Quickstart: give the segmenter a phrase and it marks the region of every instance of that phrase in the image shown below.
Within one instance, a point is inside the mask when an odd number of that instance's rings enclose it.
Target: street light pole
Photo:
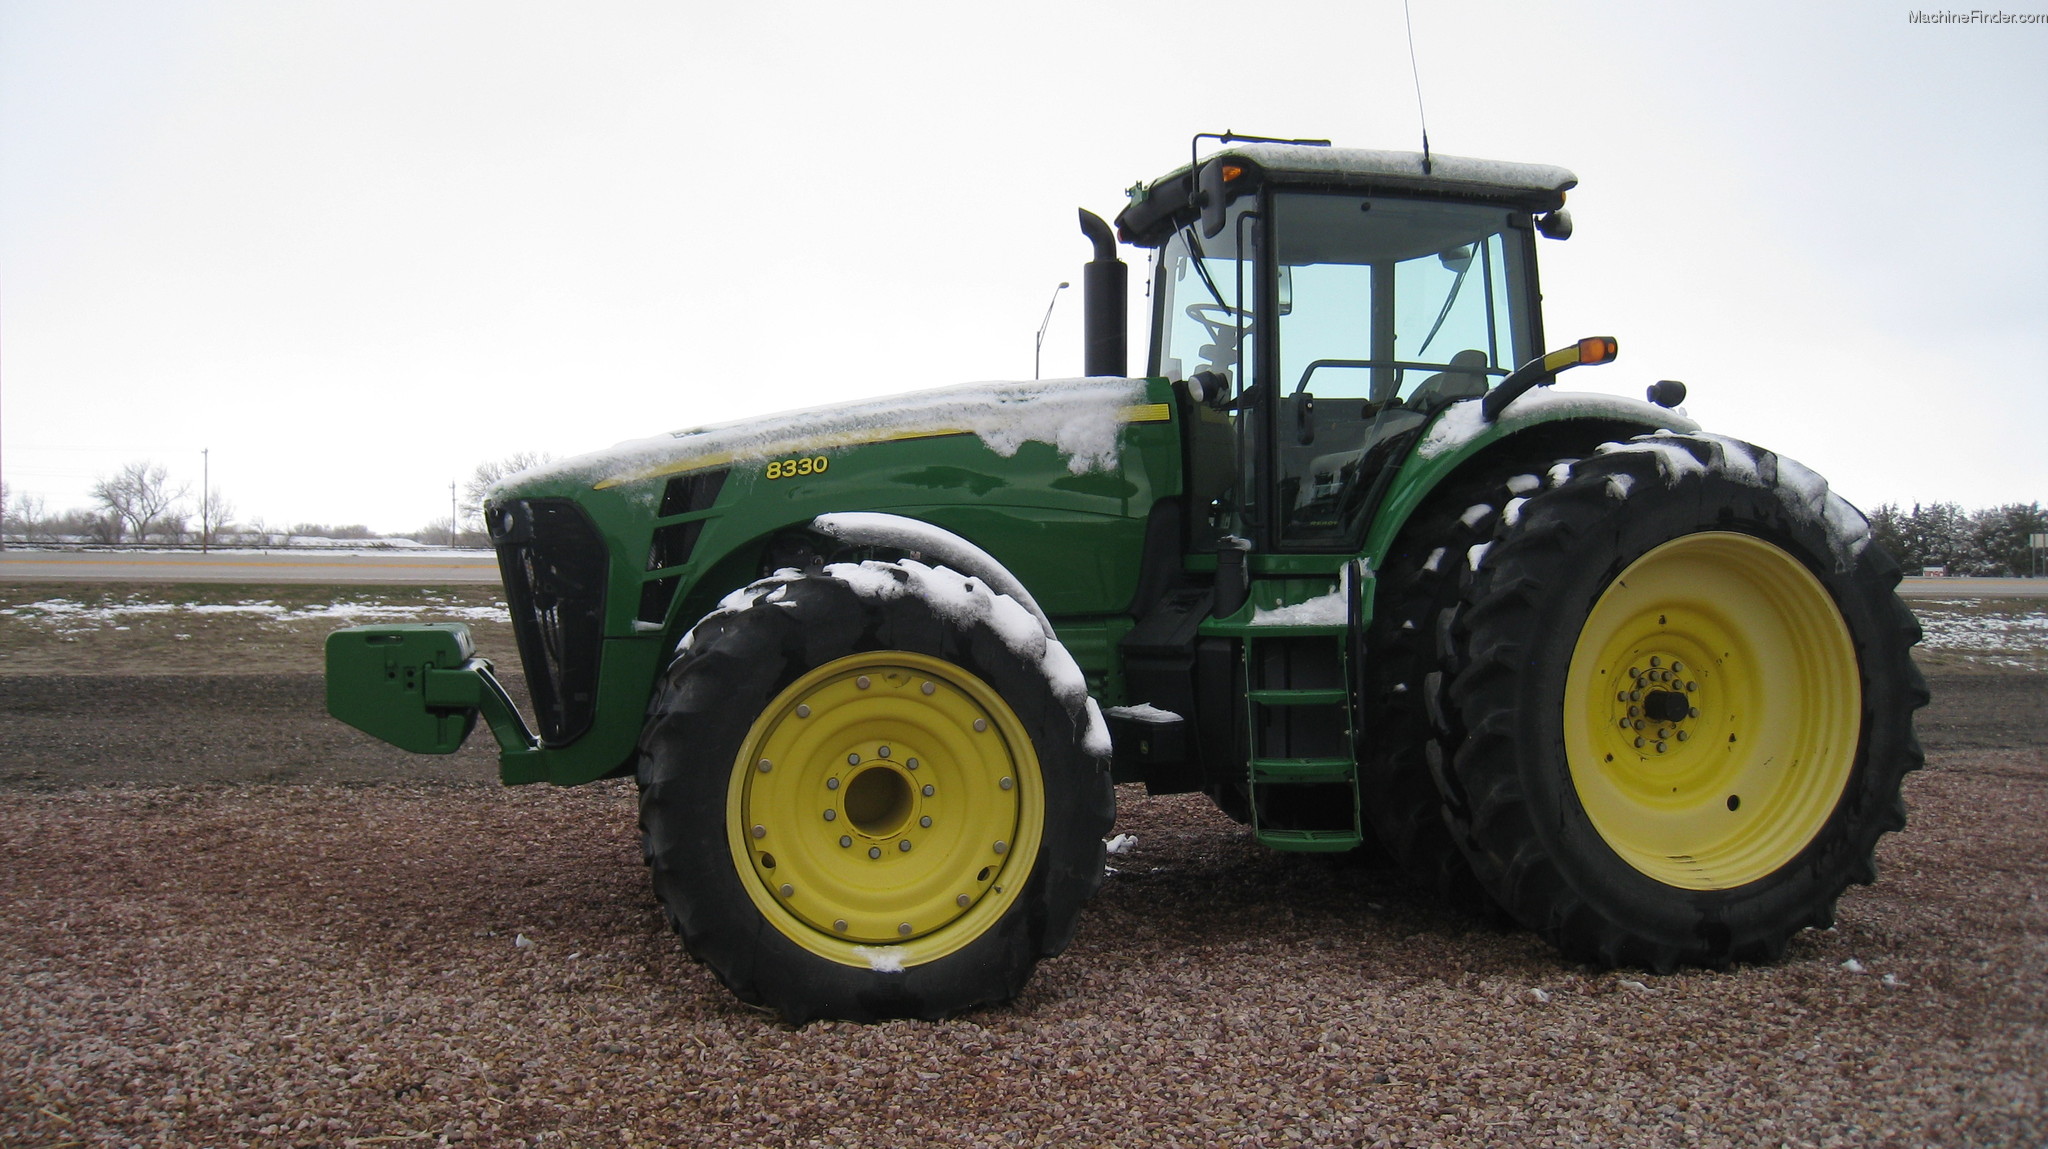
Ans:
[[[210,520],[211,507],[210,492],[210,448],[202,448],[202,502],[201,506],[202,526],[202,553],[208,553],[210,542],[211,527]]]
[[[452,480],[449,485],[451,505],[451,514],[448,545],[453,548],[455,544],[457,521],[456,504],[456,483]]]
[[[1043,340],[1055,305],[1059,296],[1059,292],[1066,289],[1070,286],[1068,282],[1063,281],[1058,284],[1052,296],[1037,334],[1034,353],[1034,381],[1041,377],[1040,366]]]

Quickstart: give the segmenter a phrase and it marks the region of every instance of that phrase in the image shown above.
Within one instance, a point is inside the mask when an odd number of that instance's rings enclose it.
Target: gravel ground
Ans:
[[[1020,1001],[940,1023],[787,1026],[737,1003],[685,955],[659,918],[637,857],[630,783],[566,790],[496,788],[481,750],[434,762],[396,754],[320,718],[313,676],[0,677],[0,1039],[0,1146],[464,1144],[994,1145],[2028,1145],[2048,1142],[2048,910],[2040,903],[2048,827],[2048,674],[1937,666],[1923,728],[1931,766],[1907,781],[1913,826],[1882,844],[1879,885],[1849,893],[1835,930],[1802,936],[1782,964],[1660,977],[1574,966],[1526,933],[1498,931],[1454,915],[1392,873],[1263,851],[1199,799],[1122,793],[1117,832],[1135,835],[1066,955],[1044,964]]]

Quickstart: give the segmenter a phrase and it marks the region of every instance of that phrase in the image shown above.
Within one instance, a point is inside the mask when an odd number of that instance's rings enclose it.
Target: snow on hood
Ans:
[[[1505,409],[1497,423],[1486,422],[1481,411],[1481,403],[1475,400],[1452,404],[1430,427],[1416,450],[1422,458],[1433,458],[1453,451],[1479,438],[1490,427],[1517,423],[1531,416],[1615,417],[1671,427],[1684,432],[1698,431],[1698,425],[1680,412],[1639,400],[1610,394],[1540,389],[1524,393]]]
[[[538,479],[566,479],[604,487],[701,468],[894,440],[971,433],[1000,456],[1010,457],[1026,442],[1044,442],[1057,448],[1073,473],[1112,469],[1117,463],[1121,425],[1140,419],[1165,419],[1166,412],[1138,408],[1145,400],[1146,380],[1108,377],[1021,382],[985,382],[767,415],[624,442],[611,448],[547,464],[506,477],[490,490],[492,499],[505,487]]]

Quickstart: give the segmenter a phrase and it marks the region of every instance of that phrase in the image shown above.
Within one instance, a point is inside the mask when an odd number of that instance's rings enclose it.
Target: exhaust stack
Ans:
[[[1127,265],[1117,257],[1115,237],[1107,222],[1085,208],[1078,211],[1081,230],[1094,243],[1095,258],[1084,267],[1084,374],[1091,377],[1102,376],[1122,377],[1127,374]]]

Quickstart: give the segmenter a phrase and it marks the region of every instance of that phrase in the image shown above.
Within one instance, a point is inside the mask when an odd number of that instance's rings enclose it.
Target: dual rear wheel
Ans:
[[[1904,826],[1900,779],[1922,761],[1911,719],[1927,692],[1908,655],[1919,628],[1893,594],[1898,568],[1870,542],[1862,518],[1801,466],[1735,440],[1658,434],[1512,479],[1499,498],[1472,504],[1459,519],[1488,522],[1487,537],[1427,570],[1399,546],[1390,570],[1415,576],[1410,618],[1381,628],[1380,648],[1395,649],[1389,631],[1424,634],[1402,665],[1421,701],[1393,704],[1428,719],[1428,739],[1395,764],[1407,766],[1411,861],[1459,871],[1511,916],[1579,959],[1656,968],[1776,958],[1799,929],[1828,925],[1847,885],[1873,880],[1877,837]],[[1431,794],[1418,800],[1415,771],[1427,768]]]

